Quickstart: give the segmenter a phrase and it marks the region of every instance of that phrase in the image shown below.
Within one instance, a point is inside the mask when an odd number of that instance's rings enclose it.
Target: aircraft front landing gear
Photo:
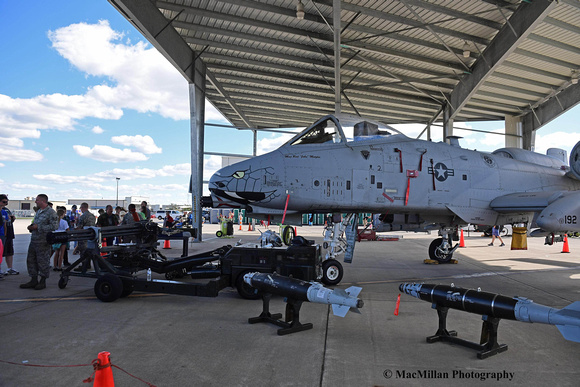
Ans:
[[[451,261],[453,254],[459,245],[457,244],[454,248],[452,242],[452,237],[454,230],[452,229],[446,228],[440,230],[442,237],[432,241],[429,247],[429,259],[437,261],[440,263],[447,263]]]

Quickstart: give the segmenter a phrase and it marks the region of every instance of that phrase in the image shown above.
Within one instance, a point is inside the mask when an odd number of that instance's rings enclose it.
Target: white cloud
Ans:
[[[204,174],[203,179],[208,181],[210,177],[218,170],[222,168],[222,157],[214,155],[210,155],[212,156],[206,156],[204,159]]]
[[[24,145],[23,141],[19,138],[7,137],[0,137],[0,160],[9,161],[38,161],[43,159],[43,155],[37,151],[23,149]]]
[[[95,126],[90,130],[94,133],[97,134],[101,134],[105,131],[99,126]]]
[[[49,187],[40,185],[32,184],[26,184],[18,182],[10,184],[8,184],[5,186],[7,190],[46,190],[51,188]]]
[[[282,145],[290,139],[294,135],[286,134],[278,134],[272,133],[270,136],[259,140],[257,143],[257,154],[263,154],[267,153],[276,149]]]
[[[559,148],[567,150],[568,158],[572,149],[580,139],[580,132],[565,132],[559,131],[544,135],[541,134],[541,129],[536,133],[535,146],[535,151],[539,153],[545,154],[548,148]]]
[[[54,174],[45,174],[47,175],[34,174],[33,177],[39,180],[48,182],[56,184],[74,184],[87,183],[91,185],[95,183],[104,181],[104,179],[102,178],[89,175],[83,176],[70,176]]]
[[[132,180],[142,178],[148,178],[163,177],[181,175],[189,175],[191,170],[190,164],[186,163],[181,164],[169,165],[164,166],[159,169],[141,168],[135,168],[125,169],[117,168],[110,170],[97,173],[93,176],[104,179],[114,179],[119,176],[123,180]]]
[[[49,37],[55,49],[76,68],[90,75],[107,77],[117,85],[113,86],[103,83],[90,89],[87,95],[110,106],[133,109],[139,112],[156,112],[164,117],[180,120],[189,118],[188,84],[182,76],[156,49],[143,42],[136,43],[122,42],[123,35],[110,27],[109,22],[101,20],[96,24],[77,23],[49,32]]]
[[[162,153],[162,148],[158,147],[150,136],[146,135],[145,136],[139,135],[131,136],[125,135],[120,136],[115,136],[110,139],[113,143],[136,148],[138,150],[143,153],[147,154]]]
[[[128,162],[143,161],[149,158],[142,153],[133,151],[129,149],[120,149],[102,145],[96,145],[92,148],[81,145],[73,145],[73,148],[79,156],[90,158],[98,161],[115,163],[120,162]]]

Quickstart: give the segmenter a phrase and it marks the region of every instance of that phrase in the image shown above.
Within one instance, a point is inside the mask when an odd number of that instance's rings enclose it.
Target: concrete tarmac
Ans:
[[[562,243],[544,247],[542,238],[528,238],[528,250],[510,250],[511,237],[504,237],[507,247],[487,246],[490,240],[477,233],[465,234],[466,246],[455,253],[458,264],[426,265],[427,248],[437,234],[393,232],[403,238],[397,241],[357,243],[353,264],[344,264],[345,274],[340,287],[361,286],[364,303],[361,315],[350,313],[344,318],[333,316],[328,305],[303,303],[300,320],[314,324],[314,329],[285,336],[276,335],[277,327],[267,324],[248,324],[248,319],[261,313],[261,301],[242,300],[234,289],[226,288],[216,298],[140,293],[109,303],[103,303],[94,296],[94,279],[71,277],[66,289],[58,289],[58,273],[52,271],[45,290],[20,289],[17,285],[27,281],[26,258],[29,236],[26,231],[27,220],[16,221],[15,267],[21,274],[0,279],[0,386],[80,386],[94,372],[90,362],[102,351],[110,351],[112,364],[149,383],[158,386],[461,386],[468,384],[500,386],[577,386],[580,379],[580,344],[564,340],[555,326],[501,320],[497,340],[508,345],[508,351],[484,360],[477,359],[475,350],[448,343],[426,343],[425,338],[434,334],[438,326],[437,312],[428,303],[403,294],[398,317],[393,314],[401,282],[438,283],[533,299],[537,303],[560,308],[580,299],[580,238],[570,238],[570,254],[561,253]],[[240,241],[249,242],[257,240],[259,231],[236,230],[233,239],[216,239],[217,225],[207,225],[204,229],[204,242],[189,245],[190,255]],[[478,343],[482,322],[479,315],[450,309],[447,322],[448,330],[458,330],[459,337]],[[113,373],[116,386],[138,386],[146,384],[114,367]],[[298,234],[322,242],[322,226],[298,227]],[[285,304],[281,297],[274,297],[271,304],[271,313],[284,313]],[[181,242],[171,241],[171,250],[162,251],[177,258],[181,253]]]

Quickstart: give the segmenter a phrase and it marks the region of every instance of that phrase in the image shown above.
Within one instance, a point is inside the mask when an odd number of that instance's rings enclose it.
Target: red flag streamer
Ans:
[[[281,223],[284,224],[284,222],[286,214],[288,204],[290,195],[288,194],[287,193],[287,197],[284,210],[282,221]]]
[[[422,171],[422,165],[423,155],[428,151],[426,150],[422,152],[420,158],[418,169],[420,171]]]
[[[401,150],[397,148],[395,148],[394,151],[399,153],[400,163],[400,173],[403,173],[403,169],[402,156],[402,150]]]
[[[396,309],[395,307],[394,315],[397,316],[399,315],[399,308],[400,304],[401,294],[399,293],[396,304]]]

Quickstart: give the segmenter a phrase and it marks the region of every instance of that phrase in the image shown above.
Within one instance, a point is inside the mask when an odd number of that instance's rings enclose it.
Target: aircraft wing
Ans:
[[[477,224],[494,224],[498,216],[498,212],[493,210],[481,208],[474,208],[463,206],[459,206],[447,205],[447,208],[460,218],[466,223]]]

